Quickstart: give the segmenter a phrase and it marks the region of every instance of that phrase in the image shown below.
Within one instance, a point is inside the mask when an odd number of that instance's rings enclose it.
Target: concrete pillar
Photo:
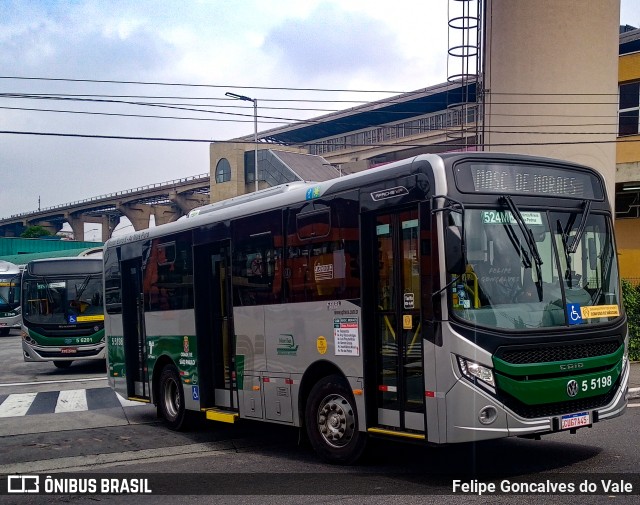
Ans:
[[[488,151],[531,154],[567,160],[593,167],[604,176],[612,203],[615,191],[617,94],[620,0],[530,0],[524,1],[502,0],[485,0],[484,85],[485,90],[484,139]]]
[[[152,209],[150,205],[136,204],[127,204],[118,202],[115,207],[125,216],[129,219],[135,231],[137,231],[148,228]]]
[[[193,193],[189,194],[180,194],[175,191],[171,191],[169,194],[169,200],[176,204],[180,209],[184,215],[188,214],[192,209],[206,205],[210,203],[210,199],[209,195]]]
[[[180,212],[178,208],[172,205],[155,204],[151,206],[152,210],[155,220],[155,224],[158,225],[164,224],[175,221],[184,214]]]
[[[8,225],[0,226],[0,236],[5,237],[19,237],[25,229],[25,225],[18,223],[13,223]]]
[[[74,239],[76,241],[84,241],[84,222],[82,215],[74,215],[70,213],[65,213],[65,219],[69,224],[72,230]]]
[[[121,217],[110,214],[104,214],[101,216],[102,232],[102,237],[101,235],[102,242],[106,242],[111,237],[112,233],[115,228],[119,223]]]

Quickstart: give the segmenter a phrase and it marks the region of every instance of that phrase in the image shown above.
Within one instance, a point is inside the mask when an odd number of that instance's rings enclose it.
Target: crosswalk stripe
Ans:
[[[0,417],[6,418],[7,417],[24,416],[27,412],[30,406],[38,393],[24,393],[20,394],[10,394],[0,407]]]
[[[30,415],[77,412],[122,407],[137,407],[149,404],[131,401],[124,398],[109,387],[42,392],[9,394],[0,395],[0,418],[16,417]]]
[[[88,410],[86,395],[86,390],[82,389],[80,390],[66,390],[60,391],[55,409],[55,413],[84,411]]]

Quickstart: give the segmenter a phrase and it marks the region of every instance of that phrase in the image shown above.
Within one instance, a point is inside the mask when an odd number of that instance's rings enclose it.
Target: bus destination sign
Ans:
[[[497,163],[461,164],[456,167],[456,183],[460,191],[468,193],[484,193],[517,194],[565,197],[572,198],[601,200],[603,196],[602,186],[598,178],[593,174],[579,172],[569,169],[554,167],[523,165],[509,165]]]

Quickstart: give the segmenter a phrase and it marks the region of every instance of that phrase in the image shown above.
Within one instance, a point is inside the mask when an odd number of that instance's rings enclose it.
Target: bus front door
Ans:
[[[234,351],[232,315],[230,248],[228,240],[194,247],[195,270],[202,273],[194,279],[195,295],[196,330],[198,345],[201,408],[215,407],[237,410],[237,401],[233,394],[234,372],[233,361]]]
[[[129,397],[146,399],[150,398],[148,386],[147,355],[146,334],[144,320],[144,305],[142,285],[142,265],[141,258],[122,261],[122,301],[123,331],[127,392]]]
[[[421,303],[419,219],[418,208],[391,213],[379,214],[370,222],[373,228],[368,231],[374,242],[372,246],[373,282],[372,290],[374,298],[373,308],[376,344],[375,386],[377,390],[376,411],[378,426],[406,432],[425,432],[424,391],[420,303]]]

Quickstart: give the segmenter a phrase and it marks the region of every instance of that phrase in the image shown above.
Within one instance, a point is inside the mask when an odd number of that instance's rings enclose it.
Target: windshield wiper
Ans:
[[[580,223],[574,235],[570,245],[569,244],[570,233],[572,230],[578,214],[572,213],[570,216],[564,229],[559,219],[557,223],[558,232],[561,236],[567,268],[565,274],[565,279],[567,280],[569,288],[572,288],[571,269],[571,255],[575,253],[584,233],[590,212],[591,204],[591,200],[583,200],[582,204],[584,207],[581,217]]]
[[[541,266],[543,262],[541,257],[531,229],[527,226],[521,213],[509,195],[505,195],[500,198],[501,201],[505,202],[519,227],[527,244],[536,267],[536,279],[535,283],[539,301],[543,301],[542,283]],[[529,261],[527,256],[527,261]]]
[[[515,232],[512,227],[510,223],[505,222],[504,227],[508,237],[516,250],[518,254],[521,259],[522,263],[525,268],[530,268],[532,264],[529,256],[521,244],[517,237]]]
[[[570,254],[576,253],[578,245],[586,228],[587,220],[590,213],[591,204],[591,200],[584,200],[583,203],[584,207],[579,227],[578,227],[574,236],[571,245],[567,248],[567,252]],[[565,231],[567,238],[572,226],[567,226],[567,230]]]
[[[83,280],[83,281],[79,288],[77,285],[75,286],[76,294],[76,298],[78,301],[86,289],[91,279],[91,275],[87,275]]]
[[[524,236],[526,242],[537,267],[541,266],[543,262],[540,255],[531,229],[527,226],[521,213],[512,200],[510,196],[506,195],[499,199],[506,203],[515,220]]]

